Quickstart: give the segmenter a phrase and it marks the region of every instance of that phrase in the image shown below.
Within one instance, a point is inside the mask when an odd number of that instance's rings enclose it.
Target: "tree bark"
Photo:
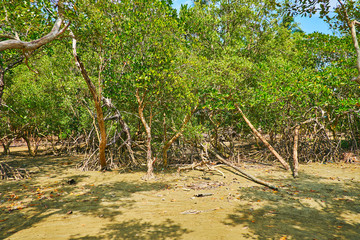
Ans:
[[[68,27],[70,23],[68,23],[65,27],[61,29],[61,26],[63,22],[63,20],[61,16],[60,15],[54,24],[54,25],[51,31],[46,35],[36,40],[34,40],[30,42],[25,42],[20,40],[13,37],[13,39],[1,41],[0,44],[0,51],[2,51],[10,49],[18,49],[22,50],[26,52],[35,50],[48,43],[52,41],[65,32],[65,31]],[[8,36],[9,39],[12,36]]]
[[[105,154],[106,145],[107,141],[107,137],[104,118],[102,109],[101,104],[101,96],[99,96],[96,90],[96,88],[89,77],[89,76],[85,68],[78,55],[77,56],[76,45],[76,40],[73,34],[71,34],[73,38],[73,53],[77,67],[78,67],[92,95],[94,101],[95,107],[97,114],[97,122],[99,127],[100,133],[99,154],[99,160],[101,168],[101,170],[106,170],[107,168],[107,164]]]
[[[30,139],[29,140],[28,136],[22,136],[22,137],[25,141],[27,145],[28,149],[28,151],[29,155],[33,157],[36,156],[38,148],[38,147],[37,143],[34,147],[34,148],[32,147]]]
[[[167,151],[175,140],[179,137],[180,137],[183,132],[184,131],[187,124],[191,118],[191,117],[196,110],[197,109],[197,105],[190,113],[186,115],[183,121],[183,123],[179,131],[164,145],[162,153],[163,157],[163,161],[165,168],[168,164],[167,157]]]
[[[139,105],[138,109],[138,113],[141,121],[145,129],[146,135],[146,145],[147,153],[146,151],[147,159],[147,175],[143,178],[146,180],[150,180],[155,178],[155,176],[153,170],[153,164],[155,161],[152,157],[151,142],[152,138],[151,131],[151,118],[150,121],[150,126],[147,122],[144,116],[144,112],[145,104],[144,105],[145,93],[141,98],[139,94],[139,90],[137,88],[136,93],[136,97]]]
[[[283,166],[286,170],[290,170],[290,167],[288,163],[283,159],[281,155],[277,153],[277,152],[267,141],[255,128],[247,118],[237,104],[235,104],[235,105],[237,109],[240,113],[245,121],[254,133],[264,144],[272,153],[279,161]]]
[[[294,138],[293,155],[293,174],[294,178],[298,177],[298,170],[299,166],[298,157],[298,148],[299,132],[300,126],[296,126],[294,130]]]

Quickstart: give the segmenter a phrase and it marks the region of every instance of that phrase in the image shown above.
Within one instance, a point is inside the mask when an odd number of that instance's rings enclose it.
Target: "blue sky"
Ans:
[[[296,16],[295,21],[299,23],[300,28],[305,32],[308,33],[317,32],[321,32],[327,34],[332,34],[332,30],[330,30],[328,24],[323,21],[323,20],[319,18],[320,17],[315,15],[311,18],[307,18],[297,17]],[[173,0],[173,7],[180,10],[181,4],[185,4],[192,5],[192,0]],[[332,0],[330,0],[330,2],[335,4],[336,1]]]

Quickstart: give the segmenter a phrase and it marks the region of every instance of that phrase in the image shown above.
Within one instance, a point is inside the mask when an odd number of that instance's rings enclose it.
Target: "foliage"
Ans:
[[[199,152],[200,146],[204,141],[209,143],[218,151],[229,157],[233,157],[243,150],[228,142],[244,140],[250,131],[235,110],[235,104],[239,104],[253,124],[273,141],[279,150],[291,148],[293,127],[301,126],[301,139],[306,149],[328,146],[340,146],[339,141],[350,141],[351,148],[356,148],[359,134],[359,87],[350,79],[357,74],[354,64],[358,56],[353,49],[353,41],[347,34],[332,36],[318,33],[306,34],[299,29],[290,14],[313,14],[318,12],[339,30],[345,30],[345,12],[352,19],[358,19],[356,8],[358,1],[347,1],[335,8],[335,15],[331,15],[329,1],[286,1],[283,5],[273,0],[261,1],[254,0],[238,1],[194,1],[194,6],[183,6],[178,14],[171,6],[171,1],[114,1],[98,0],[64,1],[66,21],[71,21],[70,29],[78,41],[78,52],[100,96],[111,100],[112,105],[101,106],[108,119],[120,114],[118,121],[106,121],[109,142],[117,147],[108,149],[107,156],[129,159],[130,149],[125,151],[124,121],[129,127],[131,146],[140,150],[145,139],[151,142],[150,148],[158,158],[165,144],[181,130],[182,136],[169,151],[182,151],[180,146]],[[86,135],[96,147],[100,138],[96,135],[97,126],[92,122],[96,115],[88,93],[71,56],[71,40],[66,34],[63,39],[36,51],[30,61],[30,66],[40,73],[35,75],[23,65],[14,69],[7,74],[4,101],[7,105],[2,108],[1,138],[18,131],[31,133],[33,137],[56,135],[65,140],[74,135]],[[22,40],[27,41],[39,38],[53,25],[56,8],[54,2],[42,1],[5,1],[0,7],[7,9],[1,13],[0,35],[14,35],[16,31]],[[23,54],[16,51],[7,51],[2,54],[1,65]],[[320,160],[327,154],[323,150],[315,151]],[[189,113],[192,117],[186,127],[181,127]],[[292,151],[284,150],[285,157],[290,158]],[[309,156],[303,155],[302,160],[308,160]],[[128,162],[118,159],[121,164]]]

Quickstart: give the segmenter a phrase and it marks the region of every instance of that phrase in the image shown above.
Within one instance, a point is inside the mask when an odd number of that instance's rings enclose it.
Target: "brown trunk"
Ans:
[[[298,170],[299,166],[298,157],[298,148],[299,132],[300,126],[296,126],[294,130],[294,138],[293,155],[293,174],[294,178],[298,177]]]
[[[105,124],[103,113],[101,105],[101,96],[99,96],[96,90],[96,88],[89,77],[87,72],[83,64],[77,54],[76,49],[76,40],[73,35],[73,53],[76,63],[76,64],[80,71],[92,95],[95,106],[95,107],[97,114],[97,121],[100,131],[99,157],[100,167],[101,165],[101,170],[106,170],[107,166],[105,154],[106,144],[107,140]]]
[[[105,120],[113,118],[113,117],[117,118],[123,130],[127,136],[127,138],[124,142],[125,145],[128,150],[131,160],[132,161],[134,165],[138,165],[138,163],[135,158],[134,155],[134,153],[131,147],[132,137],[131,139],[130,129],[126,122],[123,119],[119,110],[111,103],[111,99],[103,98],[104,103],[107,107],[115,109],[117,115],[106,119]]]
[[[22,136],[22,137],[25,141],[27,145],[28,149],[29,155],[34,157],[35,155],[36,157],[36,152],[37,152],[35,148],[32,148],[31,142],[29,138],[26,136]]]
[[[179,137],[180,137],[183,131],[184,131],[187,124],[191,118],[191,117],[196,110],[197,109],[197,105],[191,112],[192,113],[187,114],[183,121],[183,123],[179,131],[164,145],[163,150],[163,161],[165,168],[168,164],[167,157],[167,151],[175,140]]]
[[[98,97],[96,100],[94,99],[97,116],[98,125],[100,130],[100,135],[99,154],[99,159],[101,167],[102,170],[106,170],[107,166],[105,154],[106,145],[107,141],[106,131],[103,113],[101,106],[101,103]]]
[[[145,129],[146,135],[146,146],[147,152],[146,150],[147,160],[147,175],[143,178],[146,180],[150,180],[155,178],[155,176],[153,170],[153,163],[155,162],[152,157],[151,142],[152,138],[151,133],[151,118],[150,121],[150,126],[147,122],[144,116],[144,110],[145,106],[144,104],[145,92],[141,100],[141,97],[140,99],[138,88],[136,91],[136,97],[139,105],[138,109],[139,117]]]
[[[245,121],[254,133],[264,144],[273,154],[276,157],[286,170],[290,170],[290,166],[285,161],[276,151],[266,140],[255,128],[247,118],[237,104],[235,106],[242,116]]]
[[[12,140],[7,141],[6,143],[4,142],[2,143],[3,147],[3,155],[10,155],[10,146],[12,142]]]

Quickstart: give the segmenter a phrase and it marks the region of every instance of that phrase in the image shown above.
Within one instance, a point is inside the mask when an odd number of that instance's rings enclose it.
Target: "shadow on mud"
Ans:
[[[77,163],[74,159],[67,157],[39,157],[33,158],[16,156],[18,157],[10,157],[4,160],[14,166],[25,166],[33,170],[32,178],[18,181],[0,181],[0,240],[9,237],[19,231],[33,227],[34,225],[55,214],[65,217],[70,214],[80,213],[84,215],[89,215],[93,217],[98,217],[100,222],[103,218],[113,219],[114,217],[122,214],[119,208],[131,208],[134,202],[129,199],[133,193],[165,189],[169,186],[159,182],[131,182],[123,181],[108,183],[96,183],[94,184],[86,183],[85,178],[90,177],[85,174],[73,175],[62,175],[66,169],[73,167]],[[109,236],[127,237],[126,233],[130,236],[143,233],[135,231],[137,227],[148,232],[155,239],[159,239],[168,237],[175,238],[186,232],[177,225],[169,222],[163,224],[155,225],[139,222],[135,221],[112,225],[107,227],[110,231]],[[46,179],[50,179],[49,182],[41,182],[38,177],[40,176]],[[127,228],[127,233],[122,231]]]
[[[296,179],[289,178],[281,181],[273,179],[268,180],[283,187],[283,190],[278,192],[262,187],[253,187],[240,190],[242,196],[241,199],[249,202],[239,205],[233,214],[228,215],[223,223],[227,225],[236,226],[242,225],[249,229],[251,233],[241,237],[247,239],[279,239],[286,236],[287,239],[359,239],[360,233],[360,224],[358,224],[360,217],[360,186],[358,182],[352,181],[341,181],[334,177],[331,180],[314,176],[302,174],[300,178]],[[352,221],[353,218],[357,218],[357,221]]]
[[[152,239],[156,240],[169,239],[179,239],[182,235],[190,232],[191,231],[181,228],[179,224],[175,224],[172,220],[169,219],[163,222],[165,223],[158,224],[154,224],[147,222],[143,222],[140,220],[132,220],[117,224],[111,224],[101,230],[107,233],[96,236],[88,236],[76,238],[77,237],[69,238],[72,240],[84,239],[88,240],[97,239]]]

